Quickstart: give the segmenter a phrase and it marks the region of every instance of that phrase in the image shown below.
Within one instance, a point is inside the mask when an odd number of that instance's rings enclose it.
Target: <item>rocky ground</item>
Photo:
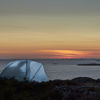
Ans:
[[[0,78],[0,100],[100,100],[100,79],[95,80],[87,77],[81,77],[70,80],[57,80],[51,81],[44,83],[38,83],[34,82],[30,83],[26,81],[24,82],[19,82],[13,79],[4,79]]]

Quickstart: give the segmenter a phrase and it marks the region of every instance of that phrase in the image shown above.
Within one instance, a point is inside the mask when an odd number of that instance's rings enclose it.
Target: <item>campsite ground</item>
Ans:
[[[57,80],[51,81],[44,83],[38,83],[34,82],[30,83],[26,81],[24,82],[19,82],[13,79],[7,80],[9,79],[4,79],[0,78],[0,100],[100,100],[100,79],[96,80],[86,77],[79,77],[81,78],[77,78],[70,80]]]

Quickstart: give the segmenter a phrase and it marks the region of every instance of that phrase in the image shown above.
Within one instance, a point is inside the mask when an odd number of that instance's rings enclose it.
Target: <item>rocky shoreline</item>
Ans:
[[[100,100],[100,79],[95,80],[95,79],[90,78],[86,77],[80,77],[70,80],[57,80],[46,82],[38,83],[34,82],[30,83],[26,81],[22,82],[19,82],[13,79],[6,79],[0,78],[0,100]]]

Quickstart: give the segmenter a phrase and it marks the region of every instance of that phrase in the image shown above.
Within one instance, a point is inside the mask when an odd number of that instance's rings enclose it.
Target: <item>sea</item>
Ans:
[[[100,59],[31,59],[31,60],[39,62],[43,64],[44,66],[45,71],[50,81],[51,80],[64,80],[68,79],[66,80],[72,79],[78,77],[89,77],[95,79],[100,79]],[[1,59],[0,62],[0,72],[2,72],[2,71],[6,66],[9,62],[14,61],[19,59]],[[88,65],[89,64],[91,65]]]

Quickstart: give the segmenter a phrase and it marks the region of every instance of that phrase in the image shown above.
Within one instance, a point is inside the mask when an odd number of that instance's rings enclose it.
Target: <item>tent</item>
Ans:
[[[32,82],[33,81],[40,82],[44,82],[48,81],[48,78],[44,70],[44,68],[42,64],[31,60],[19,60],[11,62],[8,64],[7,65],[2,72],[1,71],[0,77],[4,77],[10,79],[11,78],[15,78],[17,80],[22,81],[26,80]]]

